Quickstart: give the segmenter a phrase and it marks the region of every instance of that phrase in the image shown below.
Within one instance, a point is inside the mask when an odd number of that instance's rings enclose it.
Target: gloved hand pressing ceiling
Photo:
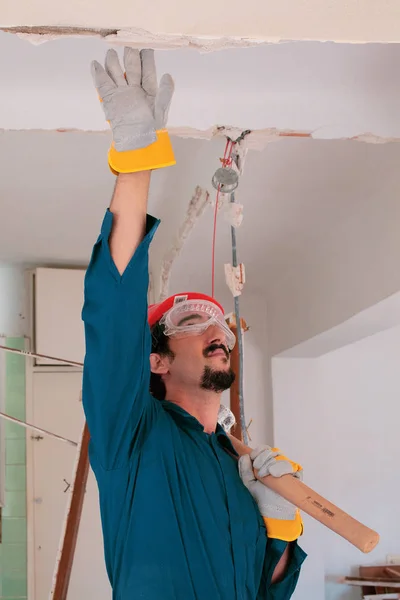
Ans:
[[[261,446],[252,451],[250,455],[241,456],[239,460],[239,473],[244,484],[249,490],[256,501],[266,526],[268,537],[290,542],[298,538],[302,534],[303,525],[299,510],[295,506],[261,483],[255,476],[253,468],[258,470],[258,475],[262,477],[269,475],[276,477],[289,474],[302,479],[302,467],[283,456],[278,449],[267,446]]]
[[[166,128],[168,113],[174,90],[174,83],[170,75],[164,75],[158,87],[153,50],[138,50],[126,47],[124,51],[124,59],[125,75],[121,67],[117,52],[111,49],[106,53],[105,68],[96,61],[92,62],[92,74],[107,120],[110,124],[113,136],[113,142],[108,155],[109,164],[114,173],[126,173],[159,168],[176,164],[170,140]]]

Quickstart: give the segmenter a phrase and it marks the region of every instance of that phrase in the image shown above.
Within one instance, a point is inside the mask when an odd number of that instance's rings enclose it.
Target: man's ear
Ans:
[[[156,353],[150,353],[150,366],[151,372],[160,375],[165,375],[169,370],[169,362],[167,356],[162,356]]]

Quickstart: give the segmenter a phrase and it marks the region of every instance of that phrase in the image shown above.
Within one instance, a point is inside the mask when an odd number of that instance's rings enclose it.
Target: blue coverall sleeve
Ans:
[[[268,539],[264,562],[262,578],[257,600],[289,600],[291,597],[296,587],[300,573],[301,566],[307,555],[300,547],[296,541],[291,543],[292,545],[290,557],[290,561],[287,567],[285,574],[281,580],[275,583],[271,583],[273,573],[288,544],[287,542],[275,539]]]
[[[83,405],[91,438],[90,447],[90,458],[99,462],[102,468],[109,470],[119,468],[127,464],[131,455],[148,431],[159,409],[158,403],[149,393],[150,371],[151,336],[147,322],[148,264],[148,248],[159,222],[151,216],[147,217],[146,234],[123,274],[119,274],[110,253],[109,242],[113,218],[112,212],[106,212],[100,235],[94,247],[90,263],[85,277],[83,317],[85,332],[86,350],[83,377]]]

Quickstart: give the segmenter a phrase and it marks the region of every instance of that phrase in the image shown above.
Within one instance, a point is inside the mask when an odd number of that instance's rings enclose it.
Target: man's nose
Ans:
[[[218,325],[213,324],[207,329],[206,333],[207,345],[216,344],[221,344],[226,345],[225,337],[221,329]]]

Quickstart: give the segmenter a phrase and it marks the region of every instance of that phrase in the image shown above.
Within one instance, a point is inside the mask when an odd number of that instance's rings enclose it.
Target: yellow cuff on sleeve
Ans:
[[[264,522],[266,526],[267,534],[268,538],[279,539],[287,542],[291,542],[299,538],[303,532],[303,522],[299,511],[297,508],[295,519],[293,520],[282,520],[263,517]]]
[[[176,164],[173,149],[167,130],[160,130],[156,132],[157,136],[157,140],[148,146],[140,149],[121,152],[116,151],[113,143],[108,154],[108,160],[111,171],[115,174],[124,173],[130,173],[157,169],[174,165]]]
[[[293,472],[297,472],[302,470],[302,466],[299,464],[291,460],[282,454],[281,454],[276,457],[276,461],[283,460],[288,461],[291,465],[293,469]],[[280,452],[279,448],[275,447],[271,449],[274,452]]]

